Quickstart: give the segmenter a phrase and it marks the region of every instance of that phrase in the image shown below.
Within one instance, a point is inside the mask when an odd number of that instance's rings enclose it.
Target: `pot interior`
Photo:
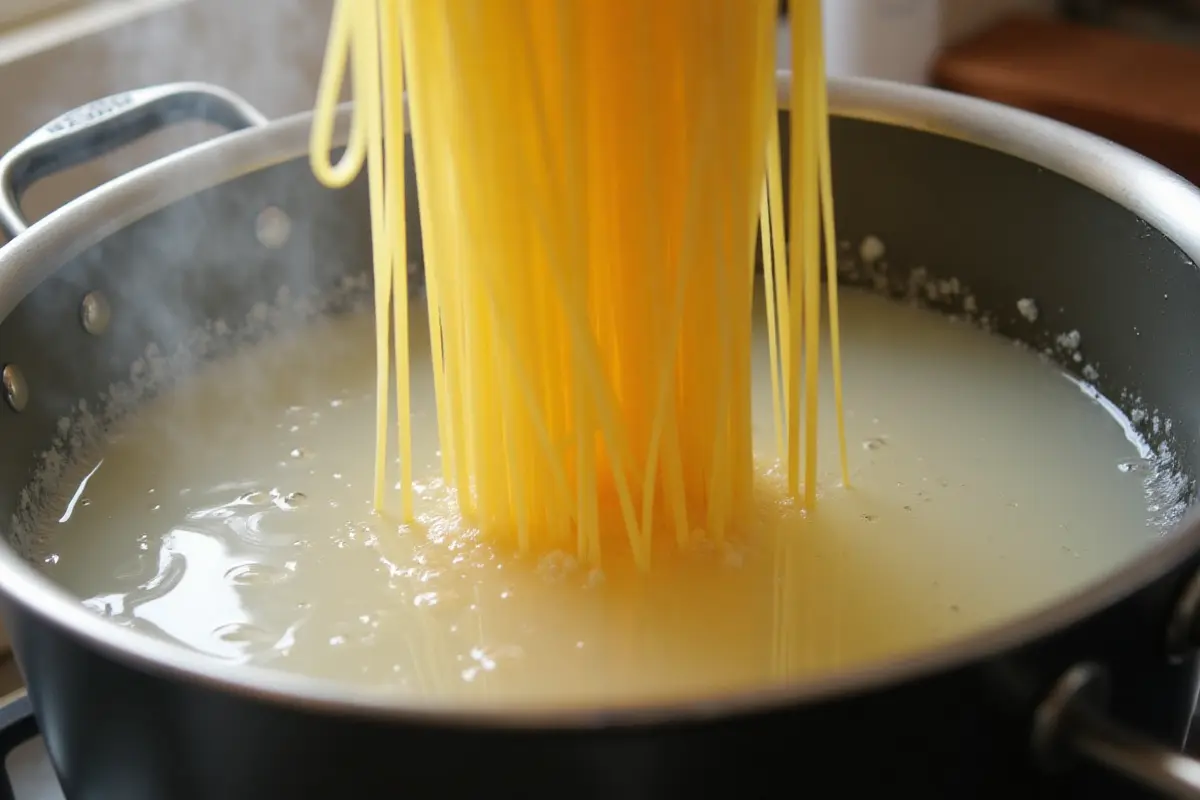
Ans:
[[[1200,336],[1200,282],[1195,266],[1175,244],[1118,204],[1061,175],[981,146],[878,122],[837,117],[832,124],[841,281],[965,318],[1046,354],[1109,398],[1164,461],[1160,502],[1164,513],[1174,514],[1192,499],[1198,454],[1200,376],[1194,368]],[[32,558],[31,516],[53,490],[65,458],[96,427],[204,360],[314,313],[337,312],[369,295],[370,242],[366,185],[361,179],[343,191],[331,191],[314,182],[305,157],[299,156],[178,201],[112,234],[59,269],[0,323],[0,364],[19,366],[30,396],[24,411],[0,408],[0,433],[9,456],[0,460],[0,512],[9,546]],[[101,335],[91,335],[80,321],[85,297],[98,291],[106,299],[112,319]],[[414,280],[419,284],[421,253],[415,200],[409,204],[409,253]],[[1022,310],[1027,299],[1036,300],[1036,320]]]

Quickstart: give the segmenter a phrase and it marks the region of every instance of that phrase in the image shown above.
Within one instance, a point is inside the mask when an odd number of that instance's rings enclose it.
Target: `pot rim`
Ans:
[[[1056,603],[935,647],[807,680],[646,704],[565,704],[531,700],[528,704],[474,703],[470,705],[352,685],[244,665],[234,665],[110,624],[27,563],[10,544],[0,548],[0,592],[16,605],[119,662],[147,672],[269,702],[319,712],[432,725],[485,727],[586,729],[701,720],[839,698],[886,688],[995,657],[1081,620],[1155,580],[1200,549],[1200,510],[1192,509],[1181,524],[1119,570],[1090,583]],[[929,132],[1012,155],[1069,178],[1125,207],[1172,240],[1193,262],[1200,261],[1200,190],[1165,168],[1104,139],[1030,113],[939,90],[868,79],[831,79],[829,102],[834,115]],[[0,251],[0,322],[44,279],[75,256],[120,229],[177,200],[224,182],[307,154],[312,113],[301,113],[255,128],[228,134],[147,164],[73,200],[30,227]],[[781,107],[787,108],[791,73],[780,70],[776,77]],[[339,114],[338,141],[345,141],[351,109],[345,105]]]

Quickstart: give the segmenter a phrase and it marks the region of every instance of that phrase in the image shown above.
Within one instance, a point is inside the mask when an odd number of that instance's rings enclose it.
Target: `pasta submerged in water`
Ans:
[[[811,507],[816,500],[818,351],[821,325],[821,241],[835,242],[819,0],[793,2],[789,194],[792,248],[786,246],[779,128],[776,115],[775,0],[338,0],[310,148],[315,176],[330,187],[346,186],[366,165],[372,218],[377,350],[375,506],[382,508],[388,485],[389,398],[395,376],[402,515],[413,510],[409,410],[406,196],[404,191],[405,95],[417,175],[443,474],[466,516],[494,541],[535,552],[569,549],[587,564],[599,565],[602,549],[625,540],[639,568],[648,569],[657,546],[722,540],[750,515],[755,474],[751,421],[751,332],[756,234],[761,233],[770,334],[773,410],[790,491]],[[827,245],[825,262],[842,475],[848,481],[842,417],[835,248]],[[329,161],[337,99],[349,65],[356,106],[348,144],[337,165]]]

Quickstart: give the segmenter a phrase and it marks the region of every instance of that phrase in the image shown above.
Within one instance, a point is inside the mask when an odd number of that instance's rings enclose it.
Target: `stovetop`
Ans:
[[[0,700],[0,755],[4,768],[0,776],[0,800],[65,800],[52,767],[28,699],[23,690]]]
[[[20,690],[0,699],[0,759],[4,763],[0,774],[0,800],[66,800],[50,761],[29,700],[24,690]],[[1200,742],[1195,741],[1196,737],[1190,737],[1186,751],[1189,755],[1200,758]]]

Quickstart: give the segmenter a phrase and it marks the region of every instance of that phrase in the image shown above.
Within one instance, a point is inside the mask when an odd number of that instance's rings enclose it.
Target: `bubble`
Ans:
[[[297,447],[291,450],[289,454],[292,459],[308,459],[312,457],[312,454],[304,448]]]
[[[873,264],[881,259],[886,253],[886,247],[882,240],[874,235],[868,235],[862,239],[859,249],[859,254],[861,259],[868,264]]]
[[[271,645],[274,641],[274,637],[267,631],[257,626],[243,622],[234,622],[219,626],[213,630],[213,636],[222,641],[233,644],[256,645]]]
[[[1078,330],[1072,330],[1068,332],[1060,334],[1056,337],[1056,342],[1060,348],[1070,351],[1077,350],[1080,346],[1082,337]]]
[[[283,509],[288,510],[295,509],[305,504],[309,498],[303,492],[291,492],[281,498],[278,504]]]
[[[272,501],[269,493],[262,491],[254,491],[239,496],[233,503],[237,505],[245,505],[258,506],[269,505]]]
[[[1039,310],[1035,301],[1031,298],[1023,298],[1017,301],[1017,308],[1020,314],[1029,322],[1036,322],[1039,315]]]
[[[277,585],[289,579],[292,574],[287,570],[269,565],[256,563],[245,563],[231,568],[225,572],[225,579],[236,586],[270,586]]]
[[[196,520],[209,519],[224,520],[234,516],[236,512],[231,508],[219,506],[214,508],[198,509],[191,512],[187,515],[189,519]]]
[[[560,581],[577,568],[578,563],[574,556],[561,551],[557,551],[546,555],[540,559],[537,570],[543,579],[553,582]]]
[[[514,645],[507,645],[495,649],[478,646],[472,647],[469,652],[470,659],[474,662],[472,666],[465,668],[461,673],[462,679],[467,682],[473,682],[480,674],[494,671],[501,660],[522,658],[524,654],[522,649]]]
[[[83,605],[90,610],[104,617],[112,618],[119,613],[119,609],[111,602],[104,598],[89,598],[82,601]]]

